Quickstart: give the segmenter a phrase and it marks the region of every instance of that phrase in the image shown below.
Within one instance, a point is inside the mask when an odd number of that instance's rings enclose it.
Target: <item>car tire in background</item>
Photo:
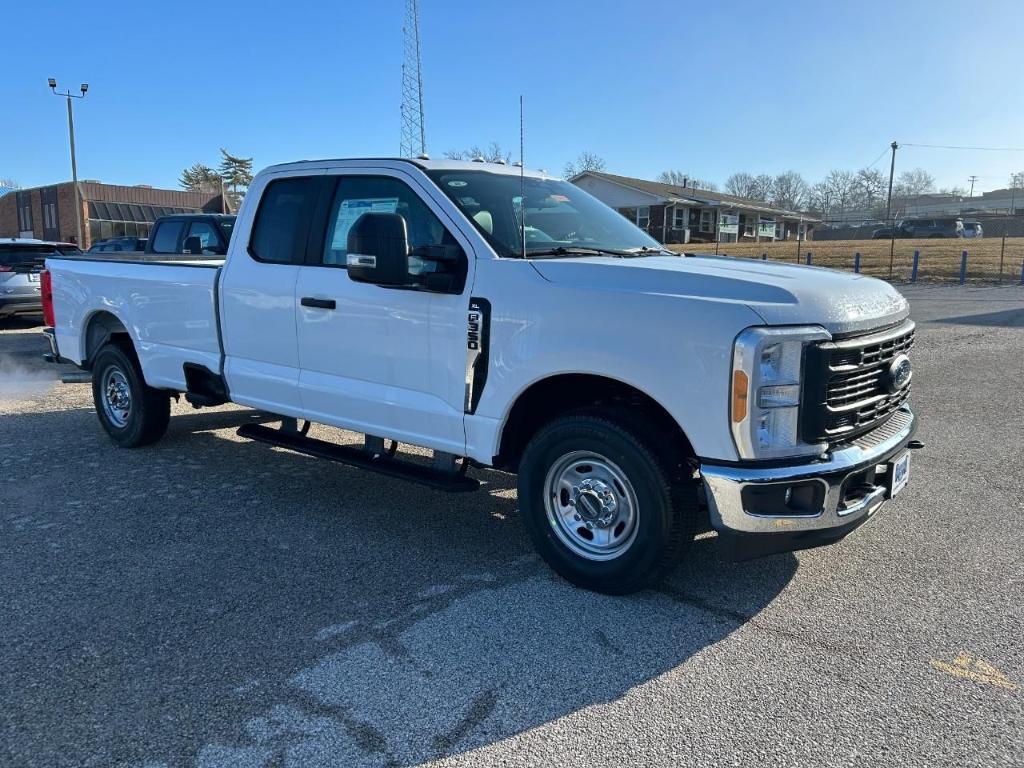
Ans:
[[[654,584],[678,563],[698,529],[699,507],[696,485],[691,481],[672,481],[667,461],[654,449],[652,440],[626,418],[612,420],[586,411],[559,417],[540,429],[527,446],[519,466],[518,499],[523,522],[539,554],[556,572],[577,586],[608,594],[627,594]]]
[[[92,366],[92,387],[95,406],[100,423],[111,438],[121,447],[134,448],[151,444],[159,440],[167,430],[170,416],[170,396],[165,392],[149,387],[145,382],[135,356],[115,341],[103,346],[95,356]]]

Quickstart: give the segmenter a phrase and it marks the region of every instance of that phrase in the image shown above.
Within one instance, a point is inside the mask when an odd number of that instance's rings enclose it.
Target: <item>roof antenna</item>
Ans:
[[[523,97],[521,93],[519,101],[520,111],[520,164],[521,200],[521,255],[524,260],[526,257],[526,201],[525,197],[524,132],[523,107]]]

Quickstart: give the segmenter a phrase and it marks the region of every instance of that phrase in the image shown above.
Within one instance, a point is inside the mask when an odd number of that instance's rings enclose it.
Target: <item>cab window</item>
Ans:
[[[202,254],[207,255],[224,255],[226,251],[220,244],[218,235],[214,226],[208,222],[196,221],[191,224],[188,232],[187,239],[194,237],[198,239],[202,250]]]
[[[157,227],[153,239],[153,252],[170,254],[178,252],[178,246],[184,225],[184,221],[174,220],[161,222]]]
[[[321,264],[342,267],[346,266],[348,233],[354,223],[362,214],[370,212],[397,213],[405,220],[410,249],[422,246],[456,244],[455,239],[419,196],[404,182],[388,177],[340,176],[329,216],[327,233]],[[409,256],[409,274],[417,275],[435,271],[438,263]]]

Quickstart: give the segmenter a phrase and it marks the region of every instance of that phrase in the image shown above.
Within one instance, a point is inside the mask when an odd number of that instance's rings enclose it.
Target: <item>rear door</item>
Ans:
[[[322,171],[301,173],[287,172],[263,177],[260,187],[249,188],[248,194],[258,196],[259,203],[255,211],[246,208],[246,220],[239,222],[238,237],[232,237],[230,253],[220,285],[220,305],[225,375],[232,401],[296,418],[303,416],[298,388],[299,366],[296,327],[296,283],[304,258],[310,223],[317,200]]]
[[[411,175],[395,169],[352,169],[327,177],[335,184],[322,210],[318,249],[311,248],[310,264],[300,269],[297,286],[297,324],[302,400],[307,419],[457,454],[465,453],[464,415],[467,315],[473,265],[472,248],[427,190]],[[423,286],[393,287],[353,281],[347,273],[347,234],[352,225],[363,212],[399,213],[405,220],[410,246],[458,246],[466,257],[458,270],[463,284],[444,290],[427,290]],[[409,257],[410,272],[417,275],[436,268],[435,264]]]

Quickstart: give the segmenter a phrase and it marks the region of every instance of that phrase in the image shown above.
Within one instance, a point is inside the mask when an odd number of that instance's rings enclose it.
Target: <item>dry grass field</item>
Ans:
[[[968,250],[967,279],[971,281],[999,281],[1001,238],[993,237],[978,239],[896,239],[893,254],[893,280],[910,280],[914,250],[920,251],[918,279],[925,281],[940,281],[959,280],[961,251]],[[854,253],[861,253],[861,271],[866,274],[887,278],[889,274],[890,240],[843,240],[812,241],[800,243],[799,263],[805,263],[808,250],[812,255],[812,264],[839,269],[854,270]],[[769,243],[722,243],[718,249],[720,255],[759,258],[766,253],[769,260],[797,262],[797,243],[792,241]],[[1006,239],[1002,280],[1020,282],[1024,257],[1024,236]],[[694,253],[715,253],[713,244],[671,245],[672,250]]]

